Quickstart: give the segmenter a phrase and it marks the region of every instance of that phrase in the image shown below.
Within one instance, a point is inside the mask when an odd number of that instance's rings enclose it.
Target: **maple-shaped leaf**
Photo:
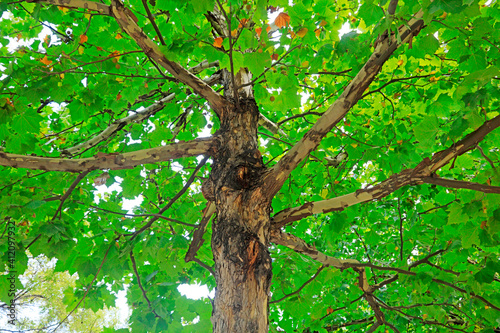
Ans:
[[[218,37],[216,38],[215,39],[213,45],[214,46],[218,48],[220,48],[222,45],[223,39],[222,37]]]
[[[88,36],[86,35],[80,35],[80,42],[78,43],[82,44],[86,42],[87,42],[88,38]]]
[[[256,33],[257,33],[258,37],[260,37],[262,30],[262,29],[263,28],[259,27],[255,29]]]
[[[289,25],[290,20],[290,16],[287,13],[281,12],[276,18],[274,22],[277,27],[280,28],[284,27]]]
[[[38,133],[40,129],[40,122],[44,119],[34,110],[29,109],[24,112],[19,114],[13,119],[12,126],[20,133]]]
[[[46,55],[41,59],[39,60],[44,64],[48,66],[52,63],[52,61],[47,59],[47,55]]]

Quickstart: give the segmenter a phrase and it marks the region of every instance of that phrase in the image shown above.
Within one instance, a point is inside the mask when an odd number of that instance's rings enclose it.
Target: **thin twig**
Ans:
[[[106,251],[99,267],[93,279],[89,285],[88,285],[86,290],[83,296],[77,304],[67,315],[56,327],[52,332],[55,332],[63,323],[63,322],[67,320],[79,306],[83,301],[92,287],[98,276],[105,262],[110,249],[114,244],[121,236],[119,236],[114,239]]]
[[[492,168],[495,168],[495,166],[492,160],[486,156],[482,148],[478,145],[477,147],[483,157],[488,161]]]
[[[70,186],[64,195],[59,199],[60,201],[59,207],[57,209],[51,221],[54,221],[58,214],[60,214],[64,203],[65,201],[73,191],[80,182],[90,171],[83,171],[85,172],[80,173]]]
[[[161,44],[163,45],[167,45],[166,44],[160,31],[157,25],[151,12],[147,3],[147,0],[142,0],[143,5],[146,11],[148,17],[153,27],[156,32]]]
[[[99,206],[88,205],[87,207],[102,211],[104,211],[113,214],[120,215],[126,217],[133,217],[131,218],[140,217],[155,217],[166,220],[170,222],[171,222],[183,225],[190,227],[196,227],[199,225],[187,223],[176,219],[166,217],[160,214],[136,214],[124,213],[113,211],[106,209],[98,207]],[[77,202],[83,204],[85,204],[82,202]]]
[[[290,297],[297,294],[317,277],[322,270],[328,266],[322,265],[313,276],[309,279],[301,286],[295,291],[289,294],[286,294],[278,300],[270,301],[269,304],[277,303],[282,301],[289,297]]]
[[[400,260],[403,261],[404,248],[403,229],[403,220],[401,212],[401,207],[400,198],[398,195],[398,203],[398,211],[400,223],[399,225],[400,241],[401,245],[400,246]]]
[[[239,109],[239,104],[238,91],[240,87],[237,88],[235,84],[234,68],[233,57],[233,47],[232,40],[231,25],[231,21],[219,0],[216,0],[226,20],[228,27],[229,52],[229,57],[231,72],[231,78],[234,98],[236,105],[237,109]],[[229,17],[231,14],[231,6],[229,3]]]
[[[158,214],[161,215],[173,205],[186,191],[190,186],[194,180],[197,173],[201,168],[208,160],[209,156],[205,156],[201,162],[198,165],[182,189],[166,204],[163,208],[159,210]],[[131,241],[138,235],[150,227],[155,221],[160,218],[155,216],[151,218],[149,222],[142,227],[131,235]]]
[[[213,268],[208,265],[204,263],[199,259],[195,257],[191,260],[197,263],[201,266],[209,271],[212,275],[213,276],[215,276],[215,272],[214,272]]]
[[[155,312],[143,286],[140,279],[140,276],[137,269],[137,265],[133,254],[133,250],[131,250],[129,254],[133,269],[135,275],[140,289],[142,292],[143,296],[147,303],[150,310],[154,315],[157,319],[161,317]]]

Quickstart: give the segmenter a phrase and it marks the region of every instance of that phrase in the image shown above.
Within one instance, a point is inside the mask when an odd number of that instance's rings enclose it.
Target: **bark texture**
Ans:
[[[217,287],[212,318],[214,332],[268,332],[268,296],[272,273],[270,255],[268,251],[270,220],[270,202],[262,193],[262,177],[265,169],[257,144],[258,108],[253,99],[241,99],[238,107],[221,111],[221,128],[215,136],[213,150],[214,163],[210,178],[203,184],[203,194],[207,200],[215,202],[217,217],[213,225],[212,246],[215,263],[215,275]]]

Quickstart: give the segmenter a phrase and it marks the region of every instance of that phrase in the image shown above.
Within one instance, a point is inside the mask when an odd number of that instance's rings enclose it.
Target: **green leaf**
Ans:
[[[442,10],[447,13],[458,13],[464,10],[467,6],[463,5],[462,0],[436,0],[432,2],[431,2],[429,7],[429,11],[432,13],[436,12],[438,10]]]
[[[416,126],[413,131],[416,138],[419,142],[419,145],[424,148],[430,148],[435,142],[435,138],[437,134],[439,129],[439,125],[438,120],[434,117],[427,117]]]
[[[40,129],[40,123],[43,119],[35,110],[29,109],[24,112],[14,117],[12,122],[12,126],[20,133],[38,133]]]

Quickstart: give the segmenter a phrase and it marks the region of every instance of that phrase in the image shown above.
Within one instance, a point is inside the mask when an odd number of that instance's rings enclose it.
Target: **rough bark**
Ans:
[[[253,99],[241,99],[238,107],[221,111],[221,127],[214,137],[215,144],[213,151],[214,162],[210,177],[203,185],[202,191],[207,200],[215,202],[217,217],[213,224],[212,247],[215,264],[215,275],[217,287],[212,318],[214,332],[268,332],[268,297],[271,278],[271,260],[269,252],[270,202],[263,194],[262,179],[265,169],[257,144],[258,109]]]

